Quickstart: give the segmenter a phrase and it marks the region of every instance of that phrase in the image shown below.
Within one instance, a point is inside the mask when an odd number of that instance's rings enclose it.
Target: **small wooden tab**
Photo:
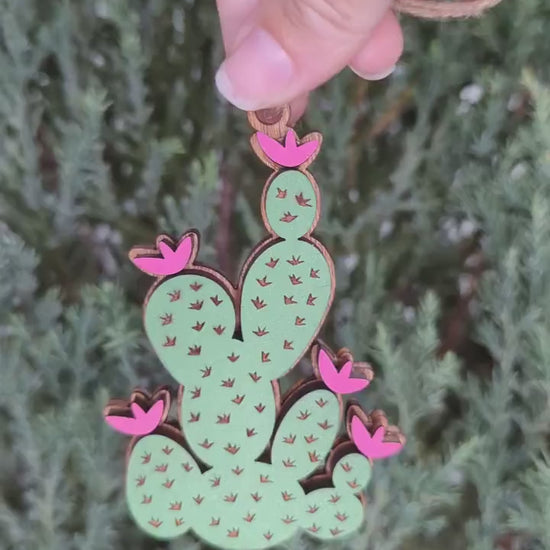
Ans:
[[[275,107],[261,110],[256,112],[256,116],[261,123],[268,125],[272,125],[278,123],[283,117],[284,111],[284,107]]]
[[[280,139],[284,137],[289,129],[288,124],[290,117],[290,105],[283,105],[283,106],[255,111],[248,112],[248,119],[250,124],[256,131],[261,132],[275,139]]]

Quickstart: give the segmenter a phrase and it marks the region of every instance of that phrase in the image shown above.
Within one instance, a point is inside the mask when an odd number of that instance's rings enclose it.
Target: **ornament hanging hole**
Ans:
[[[288,125],[290,118],[290,105],[284,105],[278,107],[263,109],[261,110],[248,112],[248,119],[250,124],[256,131],[261,132],[275,139],[279,139],[285,136],[288,129]]]
[[[277,107],[273,108],[270,108],[257,111],[256,115],[259,121],[263,124],[268,125],[272,125],[276,124],[283,118],[284,112],[284,107]]]

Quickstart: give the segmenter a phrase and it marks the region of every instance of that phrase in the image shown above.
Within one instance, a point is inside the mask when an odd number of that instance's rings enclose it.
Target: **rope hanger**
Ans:
[[[499,4],[502,0],[454,0],[450,2],[444,2],[436,0],[394,0],[394,7],[396,11],[417,17],[427,19],[442,19],[463,18],[480,16],[487,10]]]

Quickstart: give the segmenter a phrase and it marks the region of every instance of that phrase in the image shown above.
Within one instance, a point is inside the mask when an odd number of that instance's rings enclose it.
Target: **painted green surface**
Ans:
[[[139,440],[132,451],[127,469],[126,492],[129,509],[136,523],[146,532],[155,538],[168,539],[173,538],[186,532],[197,519],[192,499],[201,488],[201,473],[195,461],[188,452],[169,438],[161,435],[149,435]]]
[[[155,538],[172,539],[190,530],[208,543],[222,548],[237,549],[266,548],[285,541],[299,529],[303,529],[312,537],[331,540],[345,537],[358,528],[363,520],[363,505],[356,495],[364,488],[370,477],[370,464],[366,458],[356,453],[348,454],[335,465],[333,476],[333,488],[318,489],[306,494],[298,482],[306,469],[309,474],[323,462],[304,460],[310,446],[319,457],[328,451],[333,441],[335,429],[317,431],[312,427],[320,417],[334,412],[338,405],[335,396],[326,390],[317,390],[306,395],[289,410],[276,437],[280,447],[285,446],[289,449],[287,467],[275,458],[281,452],[274,449],[272,464],[261,463],[244,456],[240,464],[226,464],[217,466],[202,473],[189,453],[170,438],[159,435],[149,435],[139,440],[132,452],[127,471],[127,499],[133,518],[142,529]],[[315,401],[328,403],[322,407],[323,415],[312,414],[308,420],[299,420],[294,413],[308,410]],[[302,434],[309,432],[307,425],[319,440],[309,445]],[[287,429],[291,431],[285,444],[282,439]],[[296,467],[289,465],[294,460]]]
[[[270,243],[250,264],[243,282],[240,315],[243,341],[234,338],[236,323],[235,307],[227,290],[211,277],[203,273],[186,273],[167,279],[154,290],[145,308],[145,325],[148,336],[158,356],[169,371],[184,387],[180,419],[186,438],[195,454],[208,465],[240,462],[245,448],[247,455],[257,458],[267,446],[275,421],[275,401],[271,382],[287,373],[304,354],[319,330],[332,298],[331,268],[327,260],[328,254],[309,242],[295,239],[302,236],[305,226],[310,230],[317,207],[314,189],[308,178],[300,172],[292,170],[278,175],[271,183],[266,198],[266,211],[285,211],[291,206],[275,207],[270,205],[292,201],[296,207],[304,210],[305,225],[299,223],[300,217],[289,223],[274,224],[285,236],[293,239]],[[279,191],[272,194],[272,189],[284,191],[285,199],[278,198]],[[300,202],[313,206],[298,206],[295,195],[300,195]]]
[[[265,249],[252,265],[245,278],[242,291],[241,318],[242,332],[246,345],[250,346],[252,356],[251,361],[258,362],[263,372],[268,372],[271,378],[276,379],[286,374],[303,355],[318,331],[332,299],[330,269],[325,258],[320,251],[309,243],[304,241],[281,241]],[[269,363],[261,364],[262,352],[269,354]],[[268,282],[269,286],[261,286],[257,281]],[[269,334],[263,335],[262,329],[267,330]]]
[[[162,363],[183,387],[180,409],[180,425],[191,452],[207,466],[203,474],[187,450],[163,435],[149,435],[139,440],[130,455],[127,478],[127,498],[134,519],[149,535],[163,539],[174,538],[190,529],[206,542],[226,549],[265,548],[285,541],[301,527],[314,537],[334,539],[348,535],[359,526],[364,515],[358,495],[370,477],[370,464],[358,453],[345,457],[353,468],[353,479],[346,479],[351,474],[336,469],[333,489],[318,489],[306,495],[299,482],[321,471],[342,423],[340,398],[320,384],[304,387],[283,409],[284,417],[276,424],[277,395],[272,383],[292,369],[307,352],[322,325],[333,298],[332,264],[327,251],[304,235],[314,229],[319,209],[315,187],[306,175],[293,169],[280,173],[269,182],[264,196],[267,229],[277,234],[252,255],[236,298],[213,274],[191,268],[156,285],[145,307],[145,325],[148,336]],[[271,444],[271,463],[257,460]],[[240,335],[235,334],[240,318]]]
[[[265,201],[265,210],[267,221],[273,232],[283,238],[293,240],[301,237],[313,229],[318,207],[316,195],[313,186],[306,175],[296,170],[287,170],[276,176],[267,186]]]
[[[272,444],[271,457],[271,463],[276,467],[288,467],[298,479],[302,479],[313,473],[325,460],[340,427],[340,408],[338,400],[330,390],[316,390],[305,395],[292,406],[284,417],[277,430]]]

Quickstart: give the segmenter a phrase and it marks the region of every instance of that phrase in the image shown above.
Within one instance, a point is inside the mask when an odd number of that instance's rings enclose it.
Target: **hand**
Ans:
[[[308,93],[348,66],[362,78],[375,81],[391,74],[402,52],[403,38],[399,23],[390,8],[392,0],[217,0],[224,42],[227,55],[216,76],[216,83],[220,93],[236,106],[245,110],[256,110],[291,102],[293,118],[298,118],[306,107]]]

